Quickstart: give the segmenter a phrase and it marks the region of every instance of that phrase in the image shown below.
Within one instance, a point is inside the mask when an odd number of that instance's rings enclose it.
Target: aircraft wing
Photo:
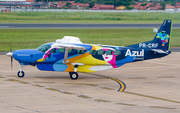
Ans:
[[[71,44],[53,44],[52,47],[55,48],[55,47],[60,48],[71,49],[82,50],[86,50],[86,48],[82,46],[75,45]]]
[[[164,51],[160,49],[152,49],[150,50],[158,53],[164,53],[168,54],[168,51]]]

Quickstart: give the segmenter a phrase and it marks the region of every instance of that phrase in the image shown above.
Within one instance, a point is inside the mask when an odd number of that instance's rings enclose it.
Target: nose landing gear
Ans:
[[[18,71],[17,75],[19,75],[17,76],[21,78],[24,77],[25,73],[22,71]]]
[[[20,71],[18,71],[17,75],[19,75],[17,76],[21,78],[24,77],[25,73],[24,74],[23,67],[25,66],[21,65],[20,66]]]

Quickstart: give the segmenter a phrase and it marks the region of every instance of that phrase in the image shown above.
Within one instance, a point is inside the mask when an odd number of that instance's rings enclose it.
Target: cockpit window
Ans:
[[[45,52],[51,48],[52,47],[48,44],[44,44],[46,45],[43,45],[38,48],[36,49],[41,52]]]

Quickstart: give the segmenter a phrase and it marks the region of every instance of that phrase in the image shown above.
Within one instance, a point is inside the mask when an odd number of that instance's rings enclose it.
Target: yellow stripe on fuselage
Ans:
[[[99,60],[91,56],[93,55],[89,54],[89,52],[84,54],[83,54],[67,60],[69,61],[67,65],[68,65],[68,68],[64,71],[69,72],[73,72],[74,70],[74,66],[70,64],[72,63],[73,63],[73,62],[86,64],[87,65],[78,66],[78,70],[76,71],[81,72],[96,72],[91,70],[88,68],[98,65],[105,65],[108,63],[105,61]],[[92,50],[98,50],[102,48],[102,46],[92,45],[90,46],[92,46]]]

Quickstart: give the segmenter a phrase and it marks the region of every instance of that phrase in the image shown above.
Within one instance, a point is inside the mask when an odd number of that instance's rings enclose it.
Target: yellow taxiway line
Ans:
[[[115,78],[105,76],[96,74],[88,73],[89,74],[102,77],[116,81],[120,86],[121,87],[117,90],[120,92],[124,91],[126,88],[126,87],[125,83],[120,80],[119,80]]]

